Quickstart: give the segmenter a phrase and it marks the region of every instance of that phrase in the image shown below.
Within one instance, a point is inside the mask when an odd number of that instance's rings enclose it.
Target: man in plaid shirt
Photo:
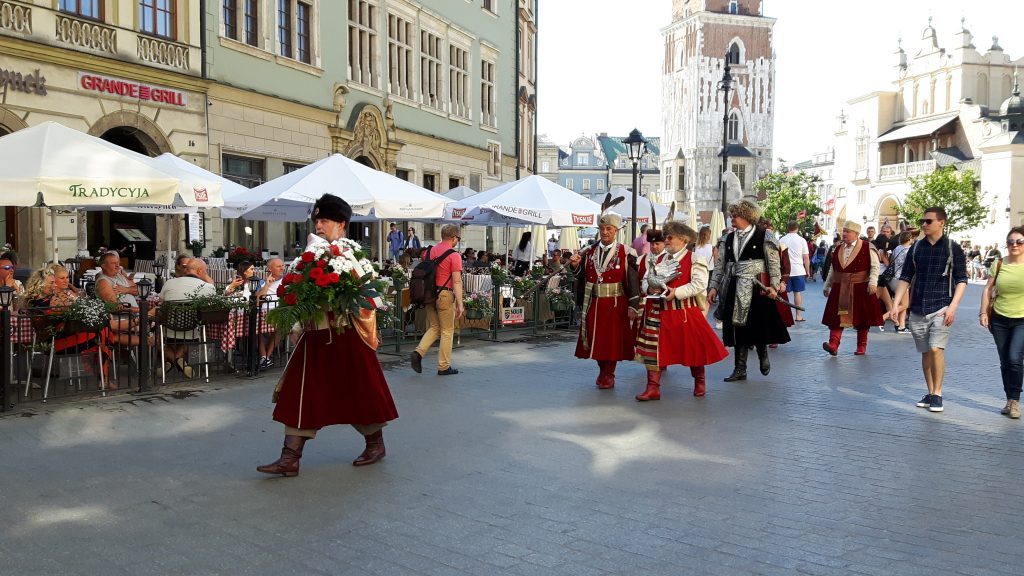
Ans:
[[[927,208],[919,222],[924,238],[915,243],[908,254],[903,267],[898,288],[893,301],[899,303],[908,289],[911,290],[910,327],[917,349],[922,355],[922,365],[928,392],[916,405],[932,412],[943,412],[942,387],[945,368],[944,352],[959,304],[965,292],[967,284],[966,258],[962,248],[947,237],[944,232],[947,215],[942,207]],[[889,316],[896,322],[901,308],[897,303]]]

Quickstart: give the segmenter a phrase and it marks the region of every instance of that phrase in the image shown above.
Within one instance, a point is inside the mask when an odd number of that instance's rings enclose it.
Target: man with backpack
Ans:
[[[942,207],[933,207],[925,210],[923,217],[919,221],[924,238],[916,242],[909,251],[903,265],[890,317],[897,323],[903,297],[910,290],[910,327],[917,349],[922,355],[922,365],[928,392],[916,405],[934,412],[943,412],[942,388],[945,369],[944,352],[959,304],[965,292],[967,284],[966,259],[962,247],[948,238],[943,231],[948,216]]]
[[[454,375],[459,371],[451,366],[451,358],[456,320],[464,315],[463,291],[461,274],[463,267],[461,255],[454,249],[460,240],[460,227],[454,223],[441,227],[442,241],[425,252],[422,262],[414,269],[410,282],[412,302],[426,307],[428,327],[418,346],[411,354],[411,366],[417,373],[421,373],[423,356],[440,336],[438,358],[438,375]]]

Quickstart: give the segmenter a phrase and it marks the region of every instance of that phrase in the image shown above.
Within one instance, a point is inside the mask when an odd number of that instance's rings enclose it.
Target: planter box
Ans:
[[[211,309],[209,310],[199,310],[198,313],[199,322],[202,324],[218,324],[225,323],[229,320],[230,309],[216,310]]]

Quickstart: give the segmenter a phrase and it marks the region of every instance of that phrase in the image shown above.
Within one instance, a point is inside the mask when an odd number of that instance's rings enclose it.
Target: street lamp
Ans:
[[[729,146],[728,137],[729,117],[730,101],[729,96],[733,81],[729,59],[729,53],[727,52],[724,59],[725,63],[723,76],[718,86],[719,90],[724,92],[723,107],[722,165],[720,177],[721,196],[722,194],[721,207],[723,218],[728,211],[728,202],[726,188],[725,175],[728,168],[728,150]]]
[[[627,154],[632,163],[632,174],[633,178],[632,195],[631,234],[631,239],[635,239],[637,234],[636,224],[637,218],[638,188],[638,163],[646,152],[647,141],[639,130],[635,128],[630,132],[628,137],[621,142],[627,147]]]
[[[8,395],[10,388],[11,365],[10,332],[10,315],[9,308],[12,304],[14,289],[5,285],[0,288],[0,325],[0,337],[2,341],[0,345],[0,369],[2,373],[0,377],[0,411],[6,411],[9,404]]]
[[[159,292],[162,290],[163,276],[165,265],[162,261],[158,260],[154,263],[155,281],[155,289]]]
[[[146,391],[150,388],[149,384],[152,373],[150,366],[149,335],[150,331],[149,320],[149,303],[148,298],[152,289],[152,284],[146,277],[137,282],[139,312],[138,365],[139,391]]]
[[[249,377],[256,377],[259,368],[257,358],[258,354],[257,347],[259,338],[257,334],[258,316],[260,312],[258,294],[260,287],[260,279],[255,274],[248,279],[248,283],[250,294],[248,325],[249,345],[248,372]]]

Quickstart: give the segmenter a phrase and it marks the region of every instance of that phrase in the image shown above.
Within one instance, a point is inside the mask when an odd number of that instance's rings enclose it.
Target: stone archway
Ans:
[[[397,163],[397,154],[403,145],[395,137],[394,123],[390,111],[390,103],[386,103],[385,112],[376,106],[368,103],[357,107],[350,118],[349,129],[344,129],[335,127],[331,128],[334,151],[356,160],[363,158],[361,162],[381,171],[394,174]]]
[[[28,127],[28,124],[23,121],[22,118],[5,108],[0,107],[0,135],[14,132]]]
[[[129,135],[138,141],[150,156],[157,156],[164,153],[173,151],[168,138],[154,122],[145,116],[133,111],[122,110],[108,114],[99,119],[90,127],[88,134],[98,137],[102,137],[107,134]]]
[[[882,198],[876,207],[877,221],[879,227],[883,225],[887,220],[894,230],[898,230],[898,223],[900,219],[899,211],[900,207],[900,203],[895,196],[890,195]]]

